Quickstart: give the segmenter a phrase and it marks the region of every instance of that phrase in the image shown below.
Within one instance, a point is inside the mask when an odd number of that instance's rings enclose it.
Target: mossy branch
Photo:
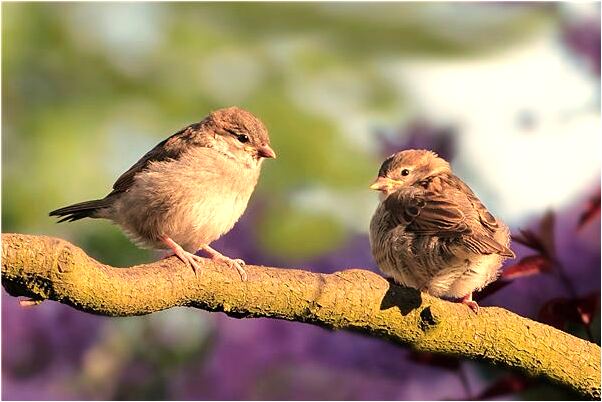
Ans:
[[[521,370],[532,376],[542,376],[567,387],[590,399],[600,399],[600,347],[546,325],[530,320],[496,307],[481,308],[477,316],[466,306],[441,300],[411,289],[395,286],[380,276],[366,270],[352,269],[330,274],[323,274],[294,269],[247,266],[248,280],[242,283],[237,271],[208,261],[202,272],[197,276],[175,257],[126,269],[116,268],[101,264],[67,241],[50,237],[15,234],[2,234],[2,284],[11,295],[58,301],[85,312],[110,316],[130,316],[147,314],[177,306],[194,307],[210,311],[221,311],[236,318],[269,317],[309,323],[330,329],[349,329],[407,345],[417,350],[479,359]]]

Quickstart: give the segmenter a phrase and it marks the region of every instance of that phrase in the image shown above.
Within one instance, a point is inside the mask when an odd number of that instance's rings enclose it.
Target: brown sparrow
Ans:
[[[111,192],[103,199],[82,202],[52,211],[49,215],[62,217],[61,221],[73,221],[88,217],[108,219],[119,225],[128,236],[139,246],[156,249],[169,249],[196,272],[202,259],[193,253],[202,249],[214,260],[223,261],[236,268],[245,280],[244,261],[239,259],[233,260],[213,249],[208,245],[230,230],[242,215],[258,180],[263,159],[277,157],[270,146],[267,129],[261,121],[247,111],[236,107],[231,107],[213,112],[200,122],[188,126],[158,144],[117,179]]]
[[[428,150],[406,150],[394,154],[383,162],[376,180],[370,188],[381,192],[381,201],[372,218],[370,225],[370,241],[372,253],[380,269],[401,285],[415,288],[440,297],[462,298],[463,302],[477,313],[478,305],[472,298],[472,292],[479,290],[496,279],[502,262],[508,258],[514,258],[514,253],[509,249],[510,237],[508,227],[491,214],[466,184],[452,173],[449,163]]]

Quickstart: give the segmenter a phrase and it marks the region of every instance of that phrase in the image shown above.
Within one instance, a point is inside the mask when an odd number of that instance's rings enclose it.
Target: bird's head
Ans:
[[[201,124],[212,134],[214,141],[212,147],[235,158],[246,161],[259,163],[263,158],[276,158],[276,154],[271,147],[267,129],[259,119],[249,112],[243,109],[236,107],[230,107],[213,111]]]
[[[451,169],[449,163],[430,150],[404,150],[392,155],[384,161],[380,168],[377,178],[369,188],[382,192],[386,196],[402,188],[414,186],[419,183],[432,176],[447,173],[451,173]]]

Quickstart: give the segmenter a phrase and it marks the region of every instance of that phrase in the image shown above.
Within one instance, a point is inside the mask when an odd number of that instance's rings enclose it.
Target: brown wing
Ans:
[[[141,158],[117,179],[113,186],[113,191],[108,195],[113,195],[118,193],[127,191],[133,185],[136,175],[147,168],[151,162],[161,161],[169,159],[178,159],[183,152],[190,145],[194,138],[193,134],[197,127],[196,123],[179,131],[158,144]]]
[[[468,202],[464,196],[459,191],[453,191],[444,195],[428,191],[419,191],[413,189],[399,191],[390,195],[385,201],[385,207],[396,216],[402,219],[407,224],[406,231],[420,235],[426,235],[442,237],[456,237],[467,248],[476,253],[485,254],[493,254],[508,255],[508,249],[500,244],[485,230],[473,230],[463,209],[467,206],[461,205],[462,201]]]
[[[385,201],[386,208],[397,216],[402,218],[407,224],[407,230],[422,235],[449,236],[458,236],[463,234],[470,233],[470,229],[466,223],[466,218],[459,205],[452,201],[432,192],[426,191],[407,191],[401,190],[390,195]]]
[[[491,214],[474,193],[468,185],[467,185],[460,179],[456,176],[452,175],[449,178],[448,184],[464,193],[478,214],[480,220],[484,227],[493,233],[499,228],[496,218]]]

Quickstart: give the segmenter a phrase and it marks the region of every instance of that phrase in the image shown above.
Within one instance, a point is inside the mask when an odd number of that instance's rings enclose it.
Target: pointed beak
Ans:
[[[387,191],[391,188],[397,183],[393,180],[385,177],[378,177],[370,186],[369,188],[373,190],[380,191]]]
[[[257,149],[258,155],[259,156],[263,158],[270,158],[275,159],[276,155],[272,148],[268,145],[262,145]]]

